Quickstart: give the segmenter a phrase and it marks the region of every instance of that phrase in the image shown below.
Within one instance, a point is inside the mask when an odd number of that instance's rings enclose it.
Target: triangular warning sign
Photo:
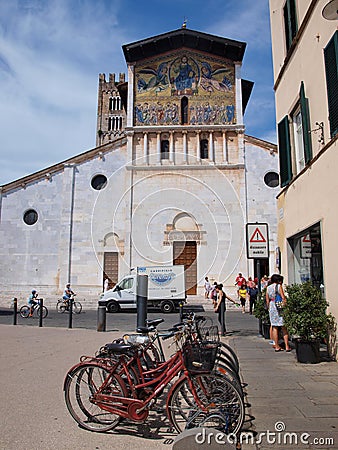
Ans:
[[[311,238],[310,240],[309,234],[308,234],[304,236],[302,240],[302,242],[306,242],[311,243]]]
[[[261,242],[266,242],[266,240],[262,234],[258,227],[257,227],[252,235],[250,239],[250,242],[258,242],[263,243]]]

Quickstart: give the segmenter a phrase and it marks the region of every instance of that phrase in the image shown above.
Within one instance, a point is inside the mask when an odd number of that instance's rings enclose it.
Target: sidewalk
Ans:
[[[43,328],[23,326],[0,325],[1,352],[2,360],[0,370],[2,388],[0,392],[1,422],[0,449],[9,450],[77,450],[105,450],[118,449],[122,450],[157,449],[171,449],[175,435],[170,432],[167,420],[161,411],[150,415],[147,424],[130,424],[123,422],[115,431],[106,434],[92,433],[80,429],[67,411],[63,397],[62,384],[67,370],[78,361],[81,354],[93,354],[102,345],[112,340],[122,333],[99,333],[95,331],[79,329]],[[328,361],[317,365],[301,365],[296,362],[295,353],[275,353],[267,341],[258,336],[257,319],[247,314],[243,315],[237,310],[227,312],[227,330],[230,336],[226,338],[236,351],[241,365],[241,375],[246,385],[247,400],[251,405],[247,410],[245,429],[257,433],[270,431],[275,433],[275,423],[282,430],[284,423],[286,432],[307,433],[311,435],[307,442],[312,442],[314,438],[335,438],[335,445],[299,445],[268,444],[263,438],[263,444],[243,445],[243,450],[251,449],[262,450],[272,449],[295,450],[299,448],[338,449],[338,364]]]
[[[233,312],[228,314],[229,331],[233,330],[229,342],[239,358],[242,378],[246,385],[247,401],[251,406],[247,408],[247,420],[245,424],[245,430],[250,430],[257,434],[256,438],[261,437],[263,442],[255,446],[243,445],[243,449],[254,449],[265,450],[272,449],[295,450],[300,448],[325,449],[338,449],[338,364],[334,362],[322,362],[318,364],[297,364],[295,350],[290,353],[282,352],[275,353],[269,342],[258,335],[257,319],[247,314],[243,315]],[[270,435],[270,443],[267,443],[267,438],[259,433],[275,432],[275,436]],[[286,445],[290,442],[286,433],[296,433],[293,437],[294,445]],[[238,329],[238,321],[242,323],[241,330]],[[280,440],[280,444],[274,443],[274,439]],[[300,443],[301,439],[309,445]],[[335,444],[330,444],[333,438]],[[311,436],[304,436],[306,432]]]

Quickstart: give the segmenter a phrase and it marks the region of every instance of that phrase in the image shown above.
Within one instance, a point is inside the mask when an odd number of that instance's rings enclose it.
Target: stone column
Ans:
[[[227,164],[229,163],[228,156],[228,148],[227,133],[223,131],[222,133],[223,141],[223,161]]]
[[[201,162],[201,158],[200,143],[200,130],[197,130],[196,133],[196,158],[198,162]]]
[[[235,63],[235,79],[236,99],[236,124],[239,125],[243,125],[243,121],[242,102],[242,98],[241,77],[241,64],[239,63]]]
[[[146,131],[144,134],[144,163],[148,165],[149,164],[148,153],[148,134]]]
[[[161,161],[161,133],[159,132],[157,132],[157,161],[160,165]]]
[[[209,159],[211,162],[215,162],[214,147],[213,137],[213,133],[212,130],[209,134]]]
[[[169,160],[170,162],[174,163],[174,132],[172,131],[170,132],[169,141]]]
[[[134,122],[133,117],[134,119],[134,65],[130,64],[128,64],[128,97],[127,118],[127,127],[132,127]]]
[[[188,163],[188,155],[187,138],[187,132],[185,131],[183,131],[183,145],[184,161],[186,163]]]

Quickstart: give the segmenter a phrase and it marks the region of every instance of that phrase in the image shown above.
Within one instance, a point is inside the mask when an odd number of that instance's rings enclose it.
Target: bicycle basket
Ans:
[[[220,338],[219,337],[219,331],[217,325],[213,325],[215,326],[200,326],[199,325],[197,335],[198,333],[198,338],[203,342],[205,342],[218,343]]]
[[[210,373],[213,369],[217,355],[218,349],[219,344],[215,343],[205,342],[200,343],[194,342],[185,344],[183,351],[183,357],[185,366],[189,373]]]

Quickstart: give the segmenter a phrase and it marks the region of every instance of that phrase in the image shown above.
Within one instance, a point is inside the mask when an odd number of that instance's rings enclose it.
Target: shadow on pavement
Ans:
[[[0,316],[12,316],[13,314],[13,310],[9,309],[0,308]]]

